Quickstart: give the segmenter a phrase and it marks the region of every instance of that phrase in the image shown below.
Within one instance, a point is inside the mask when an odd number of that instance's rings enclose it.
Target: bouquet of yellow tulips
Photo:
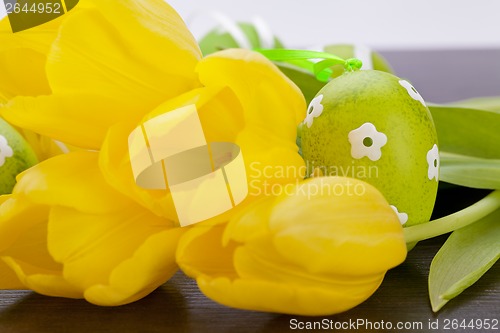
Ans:
[[[477,263],[460,272],[449,288],[430,291],[435,311],[479,278],[499,257],[497,217],[500,199],[497,191],[473,207],[438,221],[429,221],[438,187],[438,172],[442,180],[465,186],[500,189],[497,177],[500,155],[494,137],[461,143],[445,125],[452,121],[465,126],[471,118],[484,119],[489,129],[500,123],[498,112],[475,106],[428,106],[409,82],[379,71],[359,71],[362,62],[334,48],[320,52],[266,48],[251,41],[254,50],[241,49],[235,39],[212,34],[202,42],[203,52],[178,14],[163,0],[82,0],[66,13],[44,24],[13,33],[7,17],[0,22],[0,190],[4,195],[0,196],[0,289],[30,289],[46,296],[82,298],[96,305],[117,306],[141,299],[169,280],[178,268],[196,280],[204,295],[225,305],[243,309],[305,315],[335,314],[353,308],[371,296],[382,282],[386,271],[404,262],[408,250],[419,241],[464,227],[485,237]],[[375,105],[393,107],[408,113],[366,111]],[[482,168],[480,180],[463,178],[472,167]],[[375,69],[391,71],[383,59],[374,54]],[[355,118],[351,111],[353,100],[366,118]],[[377,175],[359,174],[377,165]],[[367,92],[359,82],[379,88]],[[442,280],[444,274],[437,269],[430,272]],[[454,259],[438,257],[445,265]],[[278,41],[269,48],[283,46]],[[458,110],[451,118],[449,109]],[[409,151],[404,146],[416,143]]]

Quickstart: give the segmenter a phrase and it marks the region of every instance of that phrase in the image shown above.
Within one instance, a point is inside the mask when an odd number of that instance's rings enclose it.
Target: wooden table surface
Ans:
[[[365,320],[373,323],[388,322],[422,323],[423,329],[407,332],[451,332],[455,330],[443,330],[445,320],[500,319],[500,268],[497,263],[474,285],[444,307],[437,315],[431,311],[428,298],[427,279],[430,262],[447,236],[442,237],[419,243],[409,254],[406,262],[388,273],[381,287],[368,301],[345,313],[328,317],[301,317],[236,310],[219,305],[204,297],[198,290],[195,283],[180,273],[159,289],[144,299],[126,306],[111,308],[98,307],[81,300],[74,300],[45,297],[28,291],[0,291],[0,333],[31,333],[170,332],[284,332],[293,331],[290,326],[290,320],[309,321],[319,321],[326,319],[338,322]],[[479,96],[500,95],[500,50],[470,50],[466,51],[423,51],[383,52],[399,76],[409,79],[428,102],[445,102]],[[437,204],[436,216],[446,214],[472,203],[487,193],[483,191],[449,189],[440,193]],[[499,330],[470,330],[459,329],[455,332],[495,332]],[[437,322],[441,325],[439,330],[428,329],[429,322]],[[364,332],[376,331],[361,328],[355,331]],[[375,332],[397,331],[380,329]]]

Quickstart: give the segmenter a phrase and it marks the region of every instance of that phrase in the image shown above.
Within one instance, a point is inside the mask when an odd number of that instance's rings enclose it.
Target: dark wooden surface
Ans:
[[[500,319],[500,269],[498,263],[474,285],[452,301],[438,314],[432,313],[428,299],[427,280],[430,262],[447,236],[442,237],[420,243],[409,254],[406,262],[388,273],[380,289],[366,302],[347,312],[329,317],[310,318],[236,310],[219,305],[204,297],[198,290],[195,283],[179,273],[170,281],[149,296],[133,304],[114,308],[97,307],[80,300],[49,298],[27,291],[0,291],[0,333],[39,333],[164,332],[290,332],[290,320],[319,321],[326,318],[338,322],[364,320],[375,322],[422,322],[423,330],[411,330],[421,332],[454,332],[442,328],[445,319]],[[410,79],[424,97],[431,102],[445,102],[477,96],[500,95],[500,50],[470,50],[466,51],[422,51],[384,52],[399,76]],[[438,197],[437,215],[443,215],[478,200],[485,192],[448,189]],[[428,322],[440,321],[441,330],[428,330]],[[496,332],[483,330],[460,329],[455,332]],[[374,330],[359,329],[358,332],[369,332]]]

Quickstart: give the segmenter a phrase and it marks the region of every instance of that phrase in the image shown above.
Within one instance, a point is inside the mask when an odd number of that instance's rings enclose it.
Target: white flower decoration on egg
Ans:
[[[393,205],[389,206],[392,208],[397,215],[401,224],[402,225],[406,224],[406,223],[408,220],[408,214],[404,213],[405,212],[400,213],[398,209]]]
[[[427,154],[428,170],[428,177],[431,181],[434,177],[437,182],[439,179],[439,165],[440,167],[439,151],[438,147],[435,143],[433,147]]]
[[[11,157],[13,156],[13,152],[12,148],[8,145],[8,141],[7,140],[4,136],[0,135],[0,167],[4,165],[5,163],[6,158]]]
[[[420,94],[418,92],[408,81],[404,80],[400,80],[399,83],[402,86],[407,90],[409,94],[413,99],[418,101],[421,102],[424,107],[426,107],[426,104],[424,100]]]
[[[351,144],[351,156],[356,159],[360,159],[366,156],[372,161],[377,161],[381,158],[382,154],[381,149],[387,142],[387,137],[384,133],[378,132],[375,126],[371,123],[367,122],[360,127],[356,129],[351,131],[348,136],[349,141]]]
[[[311,102],[308,108],[306,117],[304,121],[309,129],[312,126],[314,118],[315,118],[319,117],[322,113],[324,108],[322,104],[321,103],[324,97],[321,93],[320,95],[316,96]]]

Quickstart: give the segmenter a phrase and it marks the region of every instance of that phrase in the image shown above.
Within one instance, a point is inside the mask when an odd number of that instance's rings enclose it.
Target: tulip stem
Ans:
[[[500,190],[498,190],[493,192],[478,202],[462,210],[447,216],[431,221],[430,222],[404,228],[404,234],[407,244],[413,243],[448,233],[473,223],[485,217],[500,208]]]

